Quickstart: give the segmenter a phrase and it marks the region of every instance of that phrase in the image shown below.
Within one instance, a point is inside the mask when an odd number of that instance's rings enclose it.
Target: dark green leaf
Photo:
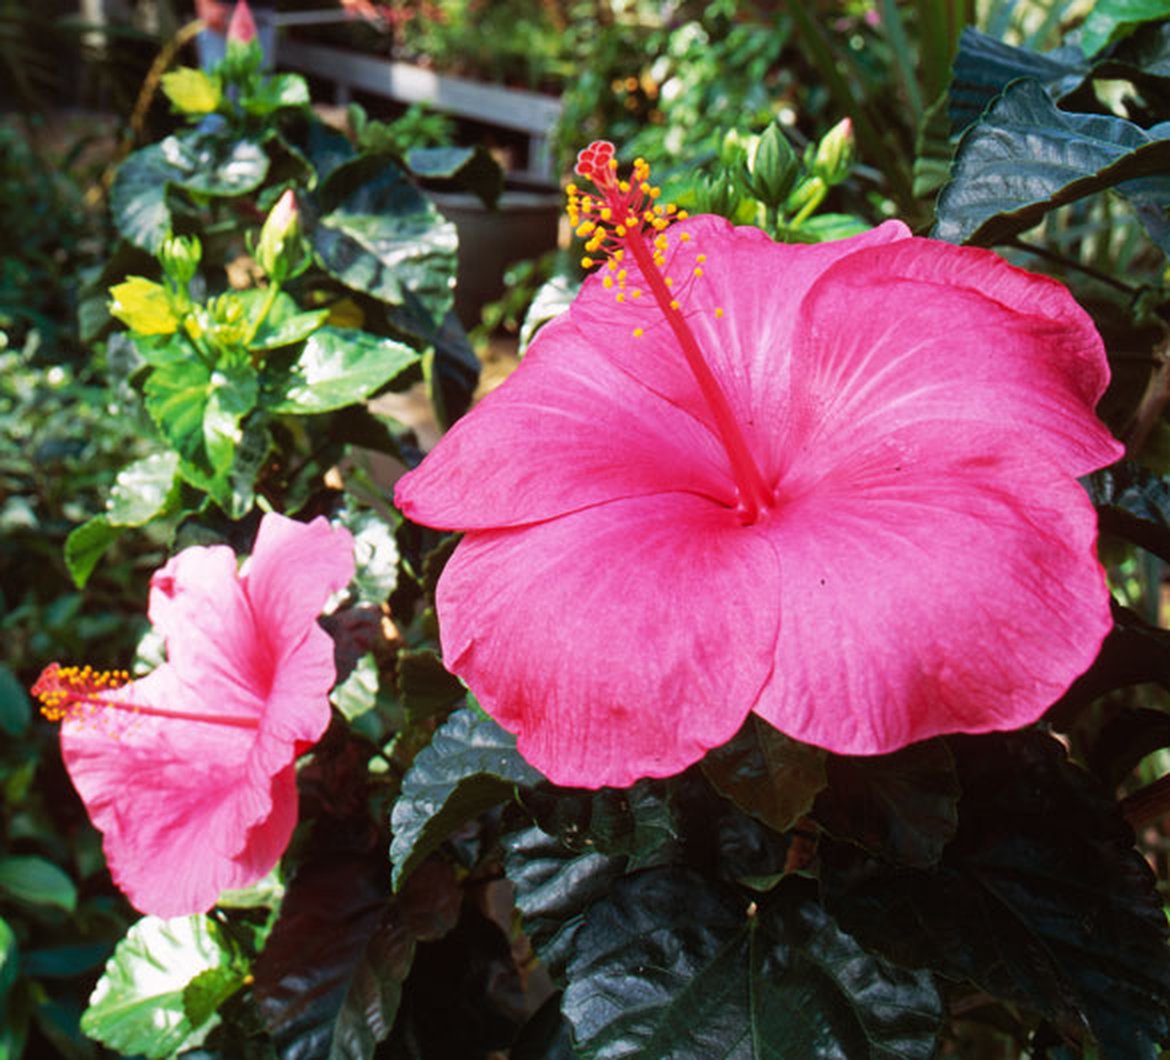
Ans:
[[[118,473],[106,502],[106,515],[111,525],[118,527],[138,527],[147,524],[177,501],[177,483],[178,455],[172,452],[151,454],[132,463]]]
[[[112,526],[106,515],[98,515],[91,518],[70,532],[65,542],[64,555],[66,565],[77,588],[83,588],[104,553],[122,533],[122,528]]]
[[[943,740],[929,740],[886,755],[865,758],[830,756],[827,765],[828,787],[818,795],[813,816],[831,835],[852,841],[882,859],[919,868],[935,866],[957,828],[957,808],[960,792],[953,756]]]
[[[1066,759],[1062,745],[1042,733],[1026,732],[951,739],[962,792],[958,830],[936,867],[927,871],[886,864],[850,844],[821,839],[822,889],[828,909],[865,945],[904,965],[930,968],[950,978],[969,981],[993,996],[1040,1012],[1071,1036],[1089,1028],[1108,1058],[1155,1058],[1169,1031],[1170,963],[1166,923],[1151,871],[1133,847],[1133,837],[1112,798]]]
[[[119,166],[110,190],[110,208],[114,223],[121,235],[131,243],[153,253],[159,249],[164,238],[171,234],[171,213],[167,201],[168,182],[175,176],[174,167],[168,162],[162,143],[151,145],[132,154]]]
[[[193,192],[217,196],[234,196],[247,193],[258,187],[267,173],[268,158],[258,143],[245,139],[234,139],[214,133],[189,132],[172,136],[132,154],[119,168],[110,191],[111,211],[116,227],[128,241],[153,253],[158,250],[164,238],[171,234],[171,211],[167,199],[169,187],[181,187]]]
[[[218,1021],[214,1016],[197,1029],[184,1012],[184,991],[188,984],[205,971],[230,967],[230,955],[220,937],[216,924],[203,915],[164,920],[149,916],[137,922],[117,946],[81,1020],[83,1032],[123,1055],[163,1058],[200,1044]]]
[[[1170,482],[1133,461],[1126,461],[1094,473],[1088,479],[1089,493],[1097,509],[1102,532],[1115,534],[1170,562]]]
[[[1143,23],[1170,18],[1170,0],[1097,0],[1090,9],[1082,29],[1081,47],[1085,55],[1094,56],[1108,45]]]
[[[110,956],[113,942],[57,946],[29,951],[22,955],[21,967],[24,973],[31,978],[72,978],[102,966]]]
[[[32,712],[30,700],[25,689],[7,665],[0,664],[0,730],[10,736],[16,736],[25,731],[31,719]]]
[[[535,825],[506,836],[503,842],[506,850],[505,871],[515,890],[516,907],[522,914],[525,930],[542,961],[556,980],[563,980],[565,966],[572,952],[573,938],[583,922],[584,913],[592,903],[608,893],[614,881],[624,874],[628,859],[623,855],[607,854],[595,849],[570,849],[560,840]]]
[[[479,377],[480,363],[456,314],[452,311],[447,314],[438,330],[427,337],[434,350],[423,360],[424,371],[436,417],[443,428],[448,428],[469,408]]]
[[[419,355],[407,345],[355,329],[341,329],[324,326],[309,336],[300,355],[287,372],[271,380],[265,399],[266,408],[278,413],[317,414],[363,401],[385,384],[419,361]]]
[[[313,247],[325,268],[345,285],[394,305],[402,305],[409,290],[421,303],[433,319],[442,319],[452,305],[457,241],[453,223],[444,221],[427,199],[411,184],[399,166],[386,162],[378,175],[358,186],[336,208],[322,217],[312,234]]]
[[[403,980],[409,972],[417,940],[439,937],[450,929],[458,915],[460,894],[449,868],[438,865],[422,870],[397,899],[387,902],[385,861],[349,853],[333,853],[307,862],[290,882],[277,923],[255,967],[255,994],[266,1025],[284,1057],[370,1057],[375,1044],[385,1038],[394,1022]]]
[[[9,992],[16,981],[21,969],[19,946],[15,934],[7,921],[0,917],[0,1013],[4,1013]]]
[[[26,855],[0,856],[0,892],[9,897],[28,904],[52,906],[70,912],[76,909],[77,897],[76,886],[67,874],[55,864],[41,857]]]
[[[687,870],[656,869],[617,880],[608,896],[593,904],[576,939],[562,1006],[583,1057],[671,1057],[683,1060],[836,1056],[893,1060],[933,1056],[942,1005],[929,974],[898,969],[869,954],[836,926],[800,880],[784,885],[758,905],[733,886],[711,882]]]
[[[429,649],[405,650],[398,652],[396,667],[398,689],[404,703],[416,718],[428,717],[462,700],[467,692],[459,679],[447,672],[437,654]]]
[[[737,735],[727,744],[708,753],[701,763],[703,771],[714,786],[743,810],[777,831],[784,832],[810,809],[817,794],[826,784],[825,754],[821,749],[802,744],[784,735],[754,714],[750,714]]]
[[[404,161],[414,175],[423,179],[449,182],[457,188],[469,190],[476,194],[488,208],[494,207],[503,189],[505,176],[499,164],[484,147],[477,145],[473,147],[439,147],[417,148],[408,153]]]
[[[1075,92],[1089,75],[1090,66],[1078,47],[1067,46],[1045,54],[1009,44],[969,26],[963,29],[953,67],[953,78],[949,89],[948,110],[952,132],[957,135],[979,118],[989,103],[1011,82],[1020,78],[1030,78],[1039,82],[1057,102]]]
[[[1160,212],[1170,200],[1170,188],[1162,177],[1170,167],[1170,122],[1147,130],[1114,116],[1073,114],[1058,110],[1038,82],[1023,79],[1010,85],[981,119],[965,133],[957,151],[950,182],[938,197],[935,237],[953,242],[988,246],[1005,241],[1033,226],[1054,208],[1106,189],[1116,189],[1139,206]]]
[[[446,838],[461,825],[511,797],[516,786],[541,784],[543,776],[526,762],[516,749],[514,737],[479,711],[465,708],[455,711],[435,733],[431,744],[418,754],[402,782],[401,793],[392,810],[393,839],[390,852],[395,889]]]

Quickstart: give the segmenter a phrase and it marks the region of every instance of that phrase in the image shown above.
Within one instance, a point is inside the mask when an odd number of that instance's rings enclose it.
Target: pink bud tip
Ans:
[[[228,27],[227,37],[229,41],[237,41],[242,44],[248,44],[256,38],[256,27],[254,19],[246,0],[238,0]]]

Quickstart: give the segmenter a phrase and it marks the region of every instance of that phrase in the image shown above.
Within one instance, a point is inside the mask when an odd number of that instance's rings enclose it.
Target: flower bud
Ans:
[[[227,38],[229,42],[233,41],[243,45],[248,45],[256,39],[257,32],[255,22],[247,0],[238,0],[228,25]]]
[[[262,227],[255,255],[260,267],[273,279],[280,283],[289,276],[301,257],[299,215],[294,191],[290,188],[285,190],[270,212]]]
[[[814,174],[821,177],[827,185],[833,186],[842,182],[848,177],[855,156],[855,142],[851,119],[846,117],[829,131],[821,140],[817,147],[812,166]]]
[[[164,239],[159,256],[165,272],[178,284],[185,285],[194,277],[201,259],[202,250],[200,241],[195,237],[174,236]]]
[[[798,157],[778,123],[773,122],[761,136],[750,164],[747,179],[752,193],[768,207],[777,207],[783,203],[791,191],[799,172]]]

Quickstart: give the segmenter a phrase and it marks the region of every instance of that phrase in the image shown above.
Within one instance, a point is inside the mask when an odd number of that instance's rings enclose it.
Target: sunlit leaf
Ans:
[[[1089,10],[1082,29],[1081,47],[1085,55],[1094,56],[1108,45],[1145,22],[1160,20],[1170,17],[1170,0],[1097,0]]]
[[[219,77],[200,70],[187,67],[181,67],[163,74],[161,84],[164,93],[178,112],[186,114],[206,114],[214,112],[218,107],[222,98],[222,83]]]
[[[231,956],[220,936],[218,926],[206,916],[199,915],[165,920],[150,916],[136,922],[116,948],[81,1020],[84,1033],[123,1055],[163,1058],[200,1044],[219,1020],[212,1015],[197,1029],[185,1013],[184,994],[187,986],[208,970],[229,968]]]
[[[131,330],[144,335],[165,335],[174,333],[179,325],[179,318],[172,307],[169,293],[162,285],[140,276],[131,276],[125,281],[110,288],[111,301],[109,309],[111,314],[124,322]]]
[[[76,586],[83,589],[94,569],[104,553],[123,532],[123,528],[112,525],[107,516],[103,514],[95,516],[73,529],[66,539],[64,553],[65,563]]]
[[[136,527],[145,525],[169,507],[176,499],[176,478],[178,466],[178,455],[172,452],[155,453],[140,459],[122,469],[117,475],[106,502],[106,515],[111,525],[118,527]]]

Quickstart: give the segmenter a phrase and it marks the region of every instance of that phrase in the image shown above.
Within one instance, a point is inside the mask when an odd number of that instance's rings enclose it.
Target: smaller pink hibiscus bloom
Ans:
[[[275,865],[288,843],[298,815],[294,758],[321,738],[330,720],[328,693],[335,680],[332,639],[315,622],[329,595],[345,586],[354,573],[351,535],[319,518],[305,524],[270,513],[263,518],[250,560],[238,572],[235,554],[225,546],[185,548],[152,577],[149,617],[166,642],[168,661],[143,679],[51,664],[32,688],[48,716],[62,719],[61,744],[65,766],[96,827],[103,832],[105,854],[115,881],[138,910],[167,918],[209,910],[222,890],[251,885]]]
[[[543,328],[516,373],[449,432],[422,464],[396,484],[396,504],[416,523],[465,533],[439,581],[437,599],[444,658],[533,764],[560,785],[596,787],[678,772],[733,736],[751,711],[794,738],[844,755],[881,754],[942,733],[1002,731],[1032,723],[1090,666],[1111,623],[1109,595],[1095,551],[1097,516],[1077,478],[1118,459],[1122,450],[1093,412],[1109,380],[1103,345],[1089,318],[1058,283],[1011,267],[990,252],[915,238],[896,221],[849,240],[802,246],[776,244],[761,231],[659,205],[644,161],[620,179],[612,145],[598,141],[580,155],[577,171],[593,188],[570,187],[570,217],[587,250],[583,266],[599,265],[567,313]]]

